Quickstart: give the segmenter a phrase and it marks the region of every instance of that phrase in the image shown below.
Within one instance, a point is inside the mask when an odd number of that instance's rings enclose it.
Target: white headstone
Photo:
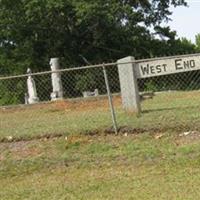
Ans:
[[[31,75],[29,75],[27,80],[28,96],[28,103],[30,104],[34,104],[39,102],[39,97],[38,99],[37,94],[35,82],[33,78],[32,79]],[[29,67],[27,70],[28,75],[29,74],[31,74],[31,71]]]
[[[99,90],[97,89],[94,90],[94,95],[95,97],[99,96]]]
[[[55,100],[62,99],[63,97],[63,90],[61,77],[61,73],[59,72],[53,72],[54,71],[58,70],[60,69],[59,60],[58,58],[52,58],[50,61],[51,70],[52,70],[53,73],[52,73],[51,78],[52,76],[52,82],[53,92],[51,94],[51,100]]]
[[[95,97],[99,96],[99,92],[98,89],[95,89],[94,92],[88,91],[86,91],[82,92],[84,98],[91,97]]]

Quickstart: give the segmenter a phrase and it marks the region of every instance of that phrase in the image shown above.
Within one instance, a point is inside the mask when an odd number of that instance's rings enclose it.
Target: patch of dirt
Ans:
[[[181,132],[183,130],[188,130],[189,128],[184,126],[173,128],[175,127],[163,127],[141,128],[135,128],[127,126],[122,126],[118,128],[118,134],[116,135],[135,135],[142,134],[146,132],[147,132],[151,135],[155,136],[156,133],[164,133],[167,131],[177,132]],[[4,138],[0,138],[0,144],[3,143],[8,143],[24,141],[41,140],[49,140],[67,136],[65,132],[62,133],[50,133],[44,134],[28,137],[29,136],[15,137],[11,137],[9,136]],[[108,127],[110,128],[99,129],[88,131],[87,130],[83,132],[80,134],[78,135],[92,136],[92,137],[100,135],[115,135],[115,131],[113,127]]]
[[[16,149],[12,149],[11,152],[14,156],[15,159],[18,160],[24,159],[30,157],[35,157],[41,155],[43,153],[41,149],[36,146],[32,147],[25,146],[22,148]]]
[[[59,138],[64,136],[64,133],[49,133],[51,134],[46,134],[38,135],[30,137],[24,137],[26,136],[18,137],[9,137],[9,136],[4,138],[0,138],[0,143],[6,143],[19,142],[23,141],[24,142],[26,141],[41,140],[41,139],[46,140],[50,139]]]
[[[72,145],[76,145],[77,143],[77,145],[81,144],[82,145],[91,143],[93,141],[92,136],[80,135],[71,135],[67,137],[65,137],[65,143],[66,141],[65,147],[67,148],[71,146]]]
[[[8,143],[0,143],[0,161],[2,161],[6,159],[11,158],[15,160],[20,160],[28,158],[39,157],[43,155],[49,156],[56,155],[57,155],[57,151],[55,145],[55,141],[60,138],[54,138],[50,137],[52,138],[43,138],[39,140],[38,139],[25,141],[15,141]],[[63,139],[64,141],[64,136]]]
[[[0,162],[6,159],[5,158],[4,156],[0,154]]]
[[[200,132],[196,131],[187,131],[189,132],[185,132],[181,134],[178,134],[180,135],[176,138],[175,142],[177,146],[181,146],[190,144],[194,144],[200,142]]]
[[[35,110],[33,111],[44,109],[46,109],[53,112],[54,111],[67,111],[65,112],[72,111],[88,111],[96,109],[96,108],[104,110],[109,108],[109,104],[107,96],[103,96],[103,97],[90,98],[86,99],[83,98],[70,100],[70,99],[56,101],[54,102],[50,102],[37,104],[31,105],[27,105],[13,106],[0,108],[0,112],[1,114],[5,114],[25,111],[28,110],[28,111]],[[119,96],[113,96],[113,102],[115,106],[120,106],[121,104],[121,97]]]
[[[3,161],[5,159],[6,155],[12,156],[13,158],[17,160],[22,159],[29,157],[33,157],[38,155],[41,154],[41,150],[42,149],[38,148],[38,141],[19,141],[21,142],[4,143],[0,143],[0,160]]]

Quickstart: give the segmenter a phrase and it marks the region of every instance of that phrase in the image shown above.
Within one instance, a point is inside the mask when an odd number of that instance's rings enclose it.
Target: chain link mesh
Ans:
[[[10,135],[20,137],[25,135],[29,137],[34,135],[87,132],[103,131],[108,130],[113,126],[110,111],[102,65],[95,67],[89,67],[65,71],[60,71],[63,91],[63,98],[53,102],[51,95],[53,91],[51,73],[33,75],[38,97],[38,103],[32,104],[27,104],[28,93],[27,84],[28,76],[0,79],[0,136],[3,137]],[[117,65],[115,64],[106,67],[110,89],[119,130],[127,131],[135,129],[166,129],[170,128],[199,129],[200,119],[199,113],[200,105],[200,71],[185,72],[177,74],[141,79],[138,79],[138,84],[140,95],[142,111],[140,116],[133,113],[127,113],[122,106],[122,101],[120,93],[120,83]]]
[[[32,78],[34,80],[39,101],[33,104],[27,104],[28,94],[27,81],[28,77],[11,78],[0,80],[0,121],[1,125],[0,134],[1,137],[11,136],[20,137],[25,136],[30,137],[38,135],[49,134],[75,133],[84,132],[89,133],[104,130],[112,125],[104,77],[102,68],[89,68],[87,69],[61,72],[61,76],[63,92],[63,99],[52,100],[51,95],[53,91],[51,74],[34,75]]]

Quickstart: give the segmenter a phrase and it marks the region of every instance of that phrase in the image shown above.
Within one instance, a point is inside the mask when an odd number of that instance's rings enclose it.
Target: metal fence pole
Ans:
[[[105,66],[103,63],[103,70],[105,82],[108,96],[110,109],[111,111],[112,120],[115,133],[116,135],[118,132],[118,130],[116,118],[114,107],[112,97],[110,90],[108,78]]]

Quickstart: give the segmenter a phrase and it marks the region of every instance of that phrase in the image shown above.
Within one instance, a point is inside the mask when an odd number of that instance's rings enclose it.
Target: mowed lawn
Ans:
[[[44,199],[55,200],[78,200],[120,199],[153,200],[157,199],[174,200],[200,200],[200,118],[199,114],[200,102],[200,91],[193,92],[171,92],[158,94],[151,100],[147,100],[142,103],[143,114],[139,117],[130,113],[125,113],[121,108],[121,101],[119,97],[113,97],[119,126],[124,127],[123,131],[117,135],[103,131],[111,126],[111,119],[107,100],[103,99],[96,101],[59,102],[49,104],[15,108],[1,109],[0,114],[0,137],[17,137],[21,141],[0,142],[0,200],[39,200]],[[55,136],[60,133],[60,137],[45,137],[47,133]],[[138,131],[130,131],[129,127],[138,129]]]
[[[41,104],[30,106],[23,106],[11,108],[0,108],[0,139],[11,136],[18,138],[29,137],[27,138],[48,134],[63,134],[67,135],[69,134],[86,133],[96,131],[102,132],[104,130],[112,127],[112,121],[107,98],[100,98],[98,99],[73,101],[67,100],[54,103]],[[160,129],[164,130],[185,129],[200,129],[200,91],[192,91],[190,92],[169,92],[156,94],[154,98],[143,101],[141,105],[142,109],[142,113],[140,117],[132,113],[126,113],[122,108],[121,99],[117,96],[113,98],[118,127],[125,127],[143,129]]]
[[[132,199],[141,200],[181,200],[185,199],[190,200],[200,200],[200,194],[199,186],[200,182],[200,133],[194,132],[186,136],[180,136],[181,133],[174,132],[156,133],[151,133],[148,132],[136,135],[106,135],[102,134],[91,136],[82,135],[70,136],[66,141],[65,137],[50,139],[44,139],[0,144],[0,200],[39,200],[43,199],[48,200],[77,200],[81,199],[92,200]]]

